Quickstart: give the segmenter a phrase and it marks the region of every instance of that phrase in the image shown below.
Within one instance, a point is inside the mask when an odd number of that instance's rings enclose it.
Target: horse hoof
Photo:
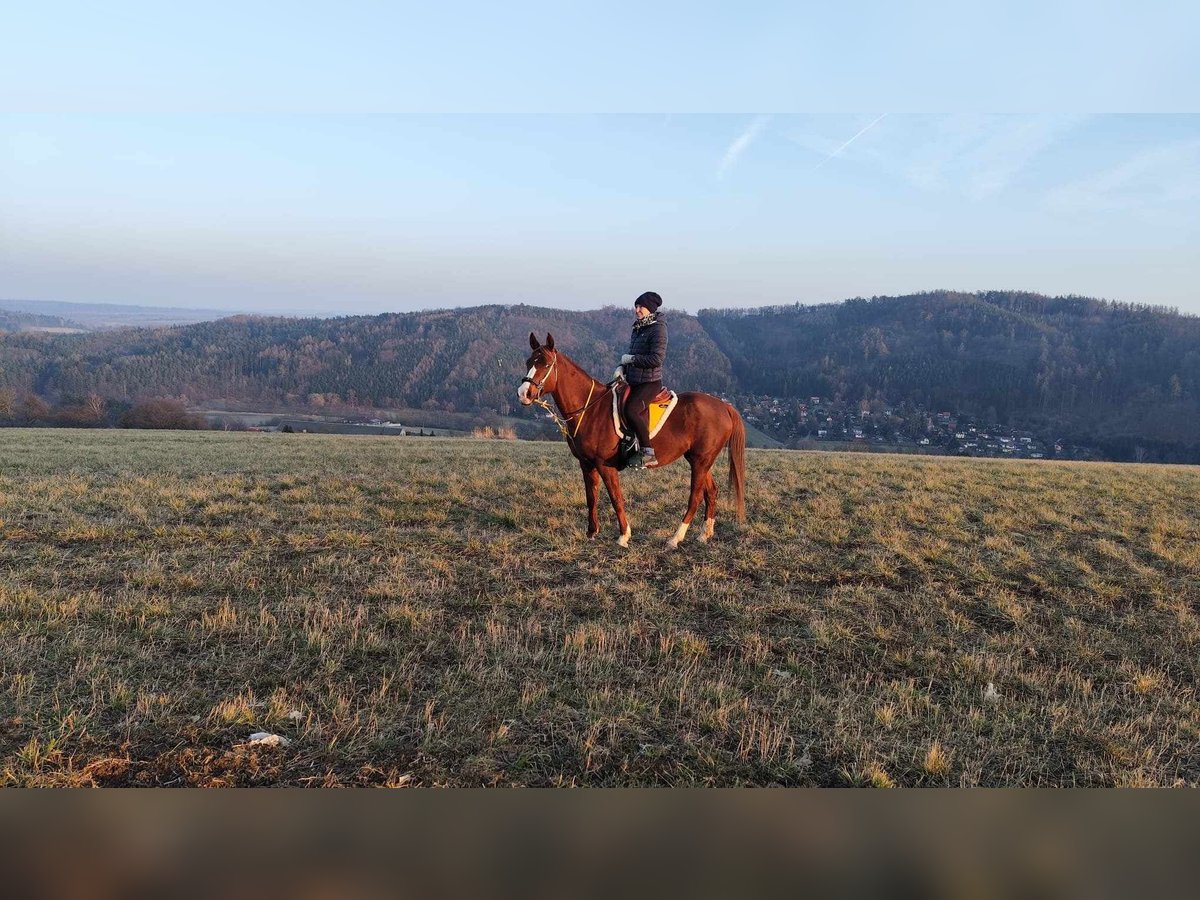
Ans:
[[[630,531],[625,531],[619,538],[617,542],[620,547],[624,548],[628,548],[630,543],[631,533]]]

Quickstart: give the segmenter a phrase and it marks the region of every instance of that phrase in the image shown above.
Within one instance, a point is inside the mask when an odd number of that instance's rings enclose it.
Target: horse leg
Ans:
[[[623,495],[621,489],[619,475],[616,469],[602,465],[599,469],[599,475],[604,483],[617,516],[619,526],[621,530],[621,535],[618,542],[621,547],[628,547],[631,535],[631,529],[625,512]]]
[[[598,513],[598,492],[600,481],[600,477],[595,465],[589,462],[581,461],[580,463],[583,475],[587,503],[588,517],[588,524],[587,537],[592,540],[598,534],[600,527]]]
[[[704,486],[705,516],[704,530],[701,536],[701,541],[706,543],[713,537],[718,495],[716,484],[710,469],[706,474]]]
[[[708,471],[702,467],[700,460],[694,457],[688,460],[691,466],[691,482],[689,504],[681,524],[674,535],[667,543],[670,548],[677,548],[684,538],[698,508],[705,486],[705,482],[708,477]]]

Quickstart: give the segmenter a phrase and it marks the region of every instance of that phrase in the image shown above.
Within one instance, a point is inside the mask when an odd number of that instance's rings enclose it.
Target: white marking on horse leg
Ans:
[[[631,527],[627,525],[627,527],[618,540],[619,547],[628,548],[631,536]]]
[[[715,518],[705,518],[704,530],[701,536],[701,541],[706,543],[713,537],[715,526]]]
[[[672,548],[677,548],[684,538],[689,528],[689,523],[684,522],[680,525],[675,534],[667,544]]]

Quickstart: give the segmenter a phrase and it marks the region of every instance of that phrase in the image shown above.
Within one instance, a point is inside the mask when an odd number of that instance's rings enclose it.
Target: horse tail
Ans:
[[[731,405],[726,403],[732,426],[732,433],[728,442],[729,462],[729,487],[734,493],[736,513],[739,522],[744,522],[746,517],[744,494],[746,434],[744,423],[738,411]]]

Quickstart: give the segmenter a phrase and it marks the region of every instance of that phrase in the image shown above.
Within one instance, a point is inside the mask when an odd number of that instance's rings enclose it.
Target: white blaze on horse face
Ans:
[[[530,386],[530,382],[523,381],[518,390],[518,398],[522,405],[530,405],[533,401],[528,397],[528,393]],[[536,365],[529,370],[526,377],[530,379],[534,378],[536,371]]]

